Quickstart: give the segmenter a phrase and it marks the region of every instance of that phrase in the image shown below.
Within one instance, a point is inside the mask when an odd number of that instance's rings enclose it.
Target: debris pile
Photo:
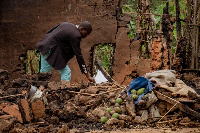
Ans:
[[[188,86],[181,80],[176,78],[174,71],[168,70],[161,70],[146,74],[145,78],[152,82],[154,88],[147,90],[145,85],[136,90],[130,86],[120,85],[115,82],[112,83],[108,82],[97,84],[81,82],[82,83],[72,83],[65,81],[59,82],[49,81],[51,74],[45,73],[41,73],[25,79],[18,79],[11,81],[9,79],[9,73],[4,70],[0,70],[0,77],[1,84],[0,93],[0,129],[2,133],[7,131],[14,132],[58,132],[60,133],[74,131],[81,131],[85,132],[95,129],[105,129],[107,130],[115,128],[133,128],[137,125],[154,126],[162,125],[174,127],[175,126],[198,126],[200,118],[200,97],[192,88]]]

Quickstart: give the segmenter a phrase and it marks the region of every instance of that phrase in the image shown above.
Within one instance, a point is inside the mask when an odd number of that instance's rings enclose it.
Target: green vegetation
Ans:
[[[126,0],[126,3],[123,3],[122,13],[123,11],[123,13],[128,12],[128,13],[132,12],[132,14],[130,15],[132,18],[132,20],[127,24],[128,28],[129,26],[130,32],[128,36],[133,39],[136,34],[136,21],[138,0]],[[169,12],[175,19],[176,13],[175,0],[152,0],[152,4],[150,6],[150,12],[153,14],[163,14],[163,9],[166,5],[167,2],[169,2]],[[179,0],[180,12],[180,19],[184,20],[186,17],[186,11],[187,9],[186,0]],[[176,23],[174,23],[174,32],[173,30],[174,35],[174,39],[172,43],[173,43],[172,50],[172,52],[174,52],[176,47],[177,34],[176,33]],[[161,23],[161,16],[159,15],[154,15],[154,19],[155,18],[157,22],[156,27],[158,29],[160,29]],[[142,47],[142,50],[144,53],[145,49],[145,43]],[[143,22],[142,21],[142,26],[145,27],[145,23]],[[181,21],[181,25],[185,24],[183,23],[185,22]],[[145,19],[144,15],[143,14],[142,18]],[[153,32],[152,30],[151,32]]]
[[[112,116],[112,118],[119,118],[119,114],[118,113],[114,113]]]
[[[37,50],[27,50],[26,59],[25,59],[22,57],[19,58],[24,61],[25,65],[25,70],[27,74],[34,74],[39,73],[40,68],[39,64],[40,66],[40,54],[35,51]]]
[[[103,116],[103,118],[102,116],[100,120],[101,122],[102,123],[106,123],[108,119],[106,118],[108,117]]]
[[[145,92],[145,88],[139,88],[141,89],[137,90],[137,95],[141,95]]]
[[[116,103],[121,104],[122,103],[122,99],[121,98],[117,98],[116,101]]]
[[[109,73],[111,76],[112,71],[111,69],[112,65],[113,55],[114,48],[113,44],[100,44],[96,46],[95,47],[95,59],[97,59],[102,66],[103,66],[107,73]]]
[[[139,96],[135,94],[133,95],[132,96],[133,100],[136,101],[137,101],[137,100]]]

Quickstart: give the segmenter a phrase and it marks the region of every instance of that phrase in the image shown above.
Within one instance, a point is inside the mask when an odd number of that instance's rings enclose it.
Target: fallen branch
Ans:
[[[97,94],[98,95],[106,94],[112,92],[117,91],[122,89],[124,88],[119,88],[115,89],[101,93]]]
[[[186,105],[183,104],[178,101],[171,98],[163,94],[162,94],[154,89],[153,91],[156,95],[158,99],[163,100],[171,104],[176,104],[177,107],[183,112],[189,115],[191,115],[199,120],[200,120],[200,113],[197,112],[193,110]]]
[[[17,95],[12,95],[1,97],[0,98],[1,99],[8,98],[21,96],[25,96],[25,94],[15,94]]]
[[[86,95],[93,96],[93,97],[99,95],[97,94],[84,93],[73,91],[65,90],[68,92],[78,94],[82,95]]]
[[[174,104],[172,108],[165,114],[164,114],[160,120],[157,122],[159,122],[171,111],[177,104],[178,103]]]
[[[180,118],[178,119],[166,121],[158,122],[155,124],[162,124],[175,122],[182,120],[184,118]]]
[[[110,82],[115,82],[112,78],[100,64],[96,59],[95,64],[97,67],[102,73],[106,79]]]

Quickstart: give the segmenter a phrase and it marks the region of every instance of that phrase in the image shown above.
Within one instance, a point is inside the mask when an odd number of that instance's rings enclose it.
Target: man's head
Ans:
[[[82,37],[83,38],[87,37],[87,34],[88,36],[91,32],[92,30],[92,26],[88,21],[84,21],[80,23],[78,27],[79,30]]]

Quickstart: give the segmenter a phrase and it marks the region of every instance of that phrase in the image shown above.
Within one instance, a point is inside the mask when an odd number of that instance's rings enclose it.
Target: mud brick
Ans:
[[[19,109],[18,105],[14,104],[15,105],[7,106],[4,108],[3,109],[4,112],[8,114],[16,117],[20,123],[23,123],[22,117],[20,112]]]
[[[90,86],[84,91],[87,93],[96,94],[98,92],[98,88],[94,86]]]
[[[62,80],[60,84],[60,88],[62,89],[66,88],[70,88],[71,86],[70,81],[68,81]]]
[[[40,100],[36,100],[38,101],[33,102],[31,106],[34,117],[34,119],[42,118],[45,114],[45,107],[42,101]]]
[[[57,132],[60,133],[70,133],[70,130],[68,126],[66,125],[62,125],[62,128]]]
[[[7,120],[8,119],[13,117],[15,116],[9,115],[1,115],[0,118],[1,119]]]
[[[43,73],[39,73],[38,76],[38,80],[41,81],[49,81],[52,76],[52,74],[51,73],[41,72]]]
[[[42,86],[47,87],[49,82],[50,81],[32,81],[32,85],[38,87]]]
[[[26,99],[22,99],[19,104],[19,108],[24,122],[30,122],[31,121],[30,110],[28,101]]]
[[[60,88],[59,87],[58,83],[57,83],[54,81],[48,83],[48,87],[52,90],[56,90]]]
[[[16,88],[21,87],[28,87],[30,83],[29,80],[25,79],[17,78],[19,79],[16,79],[11,82],[12,86],[12,87]]]
[[[13,127],[17,120],[15,119],[17,118],[12,118],[8,120],[0,119],[0,133],[4,133],[9,132],[9,130]]]

